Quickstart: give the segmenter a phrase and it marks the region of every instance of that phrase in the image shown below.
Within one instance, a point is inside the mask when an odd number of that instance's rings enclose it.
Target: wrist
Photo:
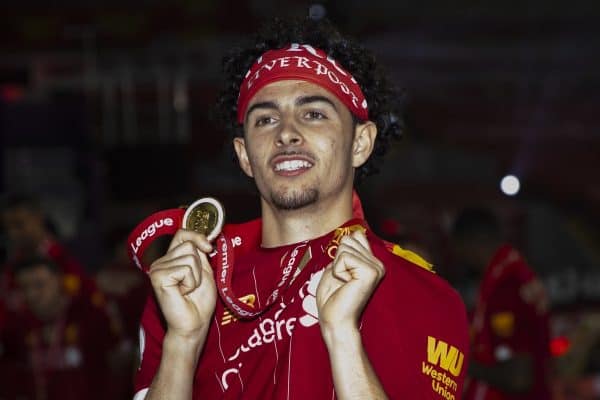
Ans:
[[[190,356],[195,355],[196,360],[202,348],[206,337],[206,332],[196,335],[184,335],[171,331],[166,332],[163,343],[163,348],[167,351],[176,356]]]
[[[206,337],[208,333],[209,329],[209,325],[208,324],[192,329],[180,329],[170,326],[169,325],[166,332],[166,336],[169,336],[173,338],[178,338],[180,341],[191,344],[203,341]]]
[[[362,341],[360,332],[356,326],[350,325],[335,325],[337,326],[321,327],[321,333],[327,348],[331,351],[336,348],[342,348],[346,350],[349,350],[353,348],[358,348],[362,346]]]

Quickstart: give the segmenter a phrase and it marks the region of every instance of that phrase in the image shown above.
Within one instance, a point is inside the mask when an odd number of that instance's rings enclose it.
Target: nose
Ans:
[[[276,143],[279,147],[294,145],[296,146],[303,143],[303,137],[301,133],[297,128],[295,123],[292,118],[286,118],[281,126],[281,128],[277,134]]]

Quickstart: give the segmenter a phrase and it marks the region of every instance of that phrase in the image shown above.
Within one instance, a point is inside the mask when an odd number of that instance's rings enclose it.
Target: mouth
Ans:
[[[298,175],[310,169],[314,166],[313,162],[303,157],[293,156],[285,156],[281,157],[277,157],[273,160],[272,164],[274,172],[279,175],[289,176],[293,176]]]

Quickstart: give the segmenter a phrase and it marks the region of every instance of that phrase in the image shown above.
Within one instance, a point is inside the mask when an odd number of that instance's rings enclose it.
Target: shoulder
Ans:
[[[399,252],[382,240],[378,243],[374,243],[373,248],[375,255],[384,263],[386,270],[385,276],[372,299],[373,311],[380,316],[390,314],[388,318],[394,321],[401,315],[403,321],[410,320],[415,335],[427,337],[429,335],[439,338],[444,338],[466,353],[468,345],[468,322],[466,308],[460,295],[448,282],[433,272],[431,266],[415,254],[408,256],[407,251]]]
[[[396,244],[385,241],[375,237],[372,241],[373,252],[383,263],[386,269],[385,284],[393,290],[398,290],[402,288],[410,293],[413,301],[419,300],[425,303],[445,304],[456,307],[462,312],[465,308],[461,298],[457,291],[449,285],[447,281],[436,274],[433,265],[414,252],[404,249]]]
[[[433,272],[431,265],[415,254],[380,240],[370,240],[374,254],[384,263],[386,273],[365,311],[362,322],[363,339],[370,356],[378,358],[375,362],[378,374],[384,375],[388,382],[386,389],[393,394],[414,393],[414,398],[430,398],[432,388],[436,392],[438,377],[447,376],[447,386],[444,392],[453,398],[460,395],[466,371],[465,367],[469,351],[468,324],[465,306],[459,294],[443,279]],[[386,366],[391,355],[404,361],[390,369]],[[409,378],[403,380],[398,378],[398,372],[402,369],[401,374]]]
[[[490,308],[500,307],[505,308],[511,305],[515,306],[524,305],[531,308],[536,314],[543,315],[548,312],[549,302],[545,286],[532,268],[530,267],[525,259],[518,250],[506,243],[497,251],[490,266],[490,272],[486,275],[490,280],[494,279],[494,274],[497,276],[493,292],[490,293]]]
[[[488,268],[493,276],[499,281],[506,280],[511,280],[521,283],[525,283],[536,278],[536,275],[534,271],[529,265],[524,257],[516,248],[509,244],[504,244],[497,249]]]

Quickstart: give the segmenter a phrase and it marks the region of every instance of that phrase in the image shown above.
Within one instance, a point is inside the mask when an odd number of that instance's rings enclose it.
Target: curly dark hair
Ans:
[[[225,127],[229,134],[239,137],[243,136],[243,126],[237,123],[237,101],[240,87],[246,73],[259,56],[271,49],[280,49],[291,43],[308,44],[324,51],[334,59],[357,80],[368,102],[370,120],[376,123],[378,133],[373,154],[357,171],[355,180],[359,182],[365,177],[378,171],[377,167],[389,146],[390,140],[401,138],[404,128],[400,103],[401,96],[378,65],[372,53],[359,44],[342,36],[327,19],[318,19],[304,18],[287,20],[275,19],[265,24],[255,37],[252,45],[245,49],[234,48],[223,60],[223,68],[225,75],[225,84],[217,101],[215,113],[216,119]],[[362,122],[354,117],[355,124]]]

